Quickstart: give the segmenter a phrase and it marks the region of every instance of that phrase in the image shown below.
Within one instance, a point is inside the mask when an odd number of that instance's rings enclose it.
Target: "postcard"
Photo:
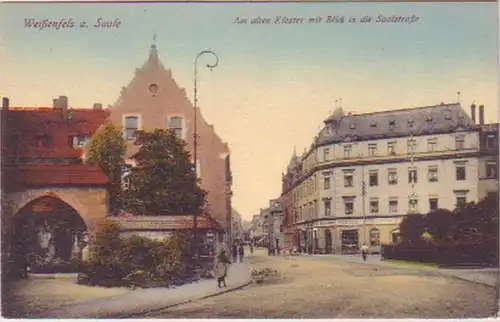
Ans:
[[[498,313],[498,205],[498,121],[499,55],[498,4],[494,2],[347,2],[182,2],[2,3],[0,12],[1,134],[2,315],[7,318],[335,318],[487,318]]]

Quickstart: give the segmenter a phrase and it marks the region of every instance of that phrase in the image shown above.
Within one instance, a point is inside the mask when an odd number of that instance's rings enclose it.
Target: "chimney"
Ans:
[[[7,97],[3,97],[2,100],[2,107],[4,110],[8,110],[9,108],[9,98]]]
[[[484,105],[480,105],[479,108],[479,125],[484,125]]]
[[[94,103],[93,105],[93,109],[96,110],[102,110],[103,107],[101,103]]]
[[[475,122],[476,124],[476,105],[473,103],[470,108],[471,110],[471,118],[474,124]]]
[[[68,119],[68,100],[67,96],[59,96],[58,100],[57,98],[58,107],[62,109],[63,119],[66,120]]]

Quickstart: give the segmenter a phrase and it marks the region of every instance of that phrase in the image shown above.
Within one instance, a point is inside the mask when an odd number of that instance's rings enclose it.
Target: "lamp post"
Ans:
[[[194,95],[193,114],[194,118],[193,131],[193,149],[194,175],[195,175],[194,182],[195,188],[197,187],[198,171],[197,159],[198,157],[197,153],[198,143],[197,122],[198,96],[197,98],[198,88],[198,71],[197,67],[199,58],[204,55],[208,54],[212,55],[215,59],[215,64],[208,64],[205,66],[211,70],[216,67],[217,67],[219,60],[218,56],[212,51],[208,50],[205,50],[198,53],[195,59],[194,66]],[[198,252],[197,243],[197,217],[198,215],[196,211],[193,215],[193,253],[197,258],[197,250]]]

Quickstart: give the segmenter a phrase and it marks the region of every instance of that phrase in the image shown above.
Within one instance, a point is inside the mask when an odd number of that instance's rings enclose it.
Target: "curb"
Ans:
[[[178,306],[217,296],[237,290],[247,286],[253,283],[253,279],[251,277],[248,281],[226,289],[221,291],[215,292],[199,297],[192,299],[186,300],[160,307],[162,308],[149,309],[138,312],[130,313],[122,315],[112,315],[99,316],[95,318],[130,318],[139,317],[146,314],[153,313],[161,311]]]
[[[472,280],[464,277],[439,271],[439,268],[433,269],[434,268],[411,267],[398,266],[397,264],[393,264],[392,267],[402,269],[411,270],[415,270],[423,272],[428,272],[434,275],[449,277],[468,282],[482,285],[494,288],[498,288],[498,285],[492,285],[486,282],[476,280]],[[363,262],[345,261],[344,262],[355,264],[364,265],[379,266],[384,266],[383,264]],[[333,260],[340,262],[343,260],[332,257]],[[391,267],[391,265],[388,265],[384,267]]]

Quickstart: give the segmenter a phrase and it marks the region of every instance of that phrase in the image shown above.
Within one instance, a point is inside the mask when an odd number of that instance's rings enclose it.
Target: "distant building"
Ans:
[[[186,148],[193,154],[194,115],[192,102],[190,102],[184,89],[177,84],[170,69],[166,69],[160,61],[156,46],[152,44],[148,58],[142,67],[136,69],[134,78],[123,88],[117,101],[110,109],[110,117],[113,123],[123,126],[124,136],[129,142],[134,141],[136,130],[152,130],[156,128],[164,128],[173,130],[179,138],[185,140],[187,144]],[[223,142],[214,130],[214,126],[207,123],[199,110],[196,110],[198,141],[196,170],[201,182],[201,187],[208,192],[207,198],[209,215],[216,220],[227,233],[228,242],[232,225],[231,188],[232,181],[230,165],[230,151],[227,143]],[[127,150],[127,157],[131,156],[137,151],[138,147],[129,143]],[[129,164],[133,167],[133,162],[129,159]]]
[[[233,236],[233,240],[237,239],[241,239],[243,236],[243,226],[242,217],[240,213],[233,209],[232,212],[232,227],[231,232]]]
[[[282,203],[280,199],[273,199],[269,201],[269,235],[270,245],[277,249],[282,249],[285,243],[283,231],[283,219],[284,215]]]
[[[479,109],[480,125],[476,124],[459,104],[441,104],[433,106],[359,114],[345,113],[342,108],[337,108],[331,116],[324,121],[324,127],[318,134],[309,150],[299,157],[295,152],[283,177],[282,197],[286,222],[285,239],[301,249],[312,246],[320,252],[335,253],[357,251],[362,243],[366,243],[374,253],[378,251],[381,243],[390,243],[397,240],[399,223],[408,213],[425,213],[438,208],[454,209],[457,204],[479,200],[487,194],[496,191],[498,181],[496,171],[498,154],[492,139],[498,132],[498,125],[484,126],[484,108]]]

